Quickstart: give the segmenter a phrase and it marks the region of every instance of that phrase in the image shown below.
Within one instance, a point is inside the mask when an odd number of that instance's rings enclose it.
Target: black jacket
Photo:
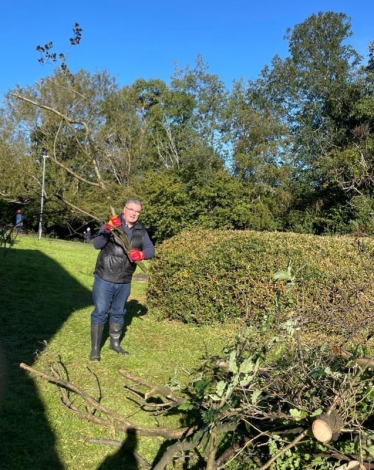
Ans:
[[[136,263],[130,261],[124,250],[120,239],[111,233],[99,233],[98,237],[104,237],[106,241],[99,254],[97,260],[94,273],[102,279],[115,283],[130,283],[134,272],[136,268]],[[131,248],[135,248],[141,250],[143,249],[144,239],[148,235],[145,229],[141,224],[137,223],[132,229]]]

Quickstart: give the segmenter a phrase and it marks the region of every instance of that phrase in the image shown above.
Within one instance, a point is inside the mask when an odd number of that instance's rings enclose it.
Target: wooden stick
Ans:
[[[20,367],[52,383],[70,390],[83,398],[86,403],[109,416],[118,421],[117,429],[124,431],[131,429],[139,436],[154,436],[163,437],[169,439],[181,439],[192,435],[198,428],[197,426],[187,427],[175,429],[165,427],[149,428],[135,425],[132,423],[125,420],[123,416],[99,403],[91,396],[69,382],[59,378],[54,377],[39,371],[21,362]],[[71,410],[77,414],[81,413],[79,411]],[[89,415],[91,420],[96,417]],[[84,419],[88,419],[86,415]]]
[[[308,429],[305,429],[300,435],[296,437],[293,441],[283,448],[276,454],[264,465],[257,470],[265,470],[270,467],[270,465],[274,462],[281,456],[290,449],[296,445],[307,435]]]

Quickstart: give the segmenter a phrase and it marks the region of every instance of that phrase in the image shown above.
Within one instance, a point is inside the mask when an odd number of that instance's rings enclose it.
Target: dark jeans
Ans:
[[[126,313],[125,305],[130,293],[131,287],[131,283],[123,284],[118,284],[107,281],[104,280],[95,275],[92,296],[93,294],[94,309],[91,315],[91,324],[95,324],[106,323],[110,311],[110,321],[115,323],[124,324],[124,317]]]

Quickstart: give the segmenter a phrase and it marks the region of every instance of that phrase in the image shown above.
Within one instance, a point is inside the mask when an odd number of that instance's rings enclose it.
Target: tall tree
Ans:
[[[273,105],[278,113],[283,116],[283,122],[287,125],[292,143],[290,150],[294,168],[292,192],[294,209],[310,210],[321,220],[330,218],[329,214],[339,205],[346,206],[347,196],[331,177],[325,166],[326,158],[331,151],[344,145],[351,139],[351,133],[357,124],[357,117],[351,112],[360,97],[360,84],[357,80],[361,58],[347,42],[352,33],[349,19],[344,13],[322,12],[312,15],[302,23],[287,31],[286,38],[289,43],[289,56],[283,60],[276,55],[270,67],[265,67],[259,78],[262,92]]]
[[[301,167],[318,165],[319,158],[323,158],[327,151],[347,137],[347,131],[351,126],[349,110],[353,99],[357,98],[359,90],[356,85],[356,75],[360,57],[346,41],[352,34],[349,17],[342,13],[326,12],[312,15],[304,22],[287,31],[286,38],[289,42],[290,56],[283,60],[277,57],[272,61],[273,69],[264,69],[262,76],[266,80],[268,92],[272,99],[284,112],[295,142],[293,150],[296,154]]]
[[[184,163],[186,168],[191,164],[197,166],[201,169],[214,163],[215,157],[219,157],[223,162],[227,156],[225,143],[223,139],[224,113],[228,96],[228,92],[222,80],[216,75],[208,72],[208,66],[204,61],[202,57],[198,55],[195,66],[192,70],[188,66],[184,69],[176,69],[170,84],[170,89],[180,95],[188,97],[193,106],[189,115],[189,132],[185,141]],[[210,148],[212,160],[203,158],[196,162],[196,147]],[[192,149],[191,153],[188,152],[188,148]]]
[[[39,83],[26,89],[16,89],[8,94],[6,104],[8,113],[13,121],[13,128],[22,132],[27,156],[33,162],[41,161],[42,155],[49,155],[48,176],[50,184],[45,186],[48,200],[66,204],[72,209],[81,207],[81,213],[91,217],[95,212],[103,215],[103,208],[99,208],[96,202],[98,198],[91,195],[96,191],[101,192],[114,201],[121,196],[115,189],[117,183],[113,169],[115,163],[110,146],[108,146],[108,136],[103,130],[105,119],[102,112],[103,103],[117,88],[112,78],[105,72],[92,75],[84,71],[77,72],[73,77],[58,69],[52,76],[44,79]]]
[[[288,130],[272,102],[263,94],[258,82],[249,82],[245,85],[242,81],[237,81],[234,85],[227,107],[227,127],[229,131],[232,154],[232,174],[249,188],[253,198],[265,205],[275,218],[282,214],[288,207],[290,198],[288,188],[291,168],[289,157],[290,138]]]
[[[369,57],[368,64],[360,68],[357,81],[360,91],[359,99],[353,102],[350,111],[351,120],[356,124],[350,130],[350,139],[330,151],[324,162],[324,170],[329,173],[331,178],[344,192],[347,196],[352,216],[351,222],[355,228],[359,227],[367,232],[374,233],[374,205],[373,201],[374,193],[374,70],[373,57],[374,45],[372,42],[369,46]]]

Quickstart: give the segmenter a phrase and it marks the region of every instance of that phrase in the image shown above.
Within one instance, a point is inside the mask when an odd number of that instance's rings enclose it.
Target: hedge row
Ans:
[[[184,232],[158,246],[157,254],[152,264],[148,290],[148,305],[159,313],[164,318],[199,324],[230,321],[243,318],[248,313],[254,322],[273,315],[296,315],[310,326],[327,328],[331,332],[351,331],[364,326],[369,328],[373,322],[374,287],[374,240],[367,238],[358,240],[351,237],[322,237],[289,233],[270,233],[247,231],[205,231]],[[286,270],[290,262],[294,282],[274,281],[274,275],[277,271]]]

